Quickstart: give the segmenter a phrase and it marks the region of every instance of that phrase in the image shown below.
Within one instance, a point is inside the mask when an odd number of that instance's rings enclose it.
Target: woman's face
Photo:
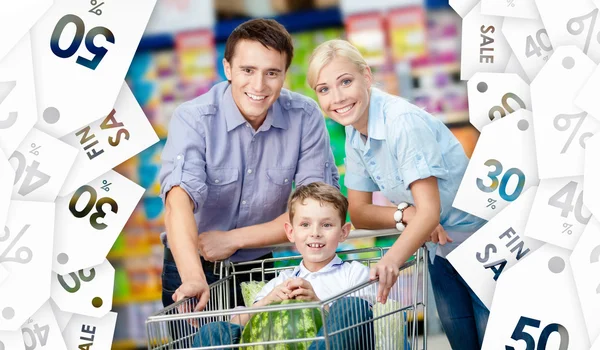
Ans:
[[[366,126],[366,122],[368,117],[369,95],[372,80],[370,70],[366,68],[364,72],[360,72],[357,66],[345,57],[335,57],[330,63],[323,67],[319,74],[315,88],[319,103],[323,111],[332,119],[343,126],[356,125]]]

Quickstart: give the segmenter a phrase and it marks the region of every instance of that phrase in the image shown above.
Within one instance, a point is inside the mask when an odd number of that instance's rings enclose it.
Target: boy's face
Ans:
[[[295,213],[292,224],[286,223],[285,228],[288,239],[295,244],[297,250],[301,253],[305,267],[311,271],[317,271],[328,264],[333,258],[339,243],[344,241],[348,236],[351,224],[342,222],[337,211],[333,205],[325,202],[321,205],[319,201],[308,198],[303,203],[297,202],[294,204],[295,208]]]
[[[284,83],[286,70],[286,54],[264,46],[260,42],[249,40],[240,40],[236,45],[233,57],[230,62],[223,60],[225,73],[231,84],[233,98],[242,115],[256,128],[260,125],[266,116],[268,110],[278,98]]]

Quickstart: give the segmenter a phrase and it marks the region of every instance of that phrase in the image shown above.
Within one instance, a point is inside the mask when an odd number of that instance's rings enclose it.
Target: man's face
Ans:
[[[225,58],[223,62],[226,76],[230,80],[233,98],[242,115],[256,130],[261,125],[269,109],[279,96],[284,83],[286,70],[286,54],[279,52],[272,48],[267,48],[257,41],[241,40],[236,45],[233,57],[229,63]]]

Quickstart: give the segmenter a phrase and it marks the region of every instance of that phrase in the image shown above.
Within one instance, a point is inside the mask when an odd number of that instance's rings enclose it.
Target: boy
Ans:
[[[332,297],[369,280],[369,269],[359,262],[345,263],[336,254],[337,245],[347,239],[351,224],[345,222],[348,205],[347,199],[334,187],[321,182],[316,182],[298,188],[288,200],[289,221],[284,224],[287,237],[293,242],[303,258],[299,266],[292,270],[285,270],[277,277],[269,282],[258,294],[252,307],[262,307],[273,303],[291,299],[307,301],[319,301]],[[324,322],[329,333],[372,319],[372,311],[368,301],[359,298],[347,297],[333,303]],[[240,340],[243,327],[250,319],[251,314],[243,314],[233,318],[231,322],[215,322],[202,327],[194,342],[194,346],[207,346],[237,344]],[[368,323],[330,337],[330,349],[373,349],[372,323]],[[310,345],[310,349],[325,349],[325,341],[318,341]],[[323,328],[317,335],[323,336]]]

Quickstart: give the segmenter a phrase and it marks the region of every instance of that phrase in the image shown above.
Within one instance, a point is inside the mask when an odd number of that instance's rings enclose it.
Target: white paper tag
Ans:
[[[43,350],[67,350],[65,343],[49,302],[46,302],[21,328],[23,339],[26,349]]]
[[[481,0],[482,12],[483,14],[507,17],[511,17],[533,19],[539,18],[539,14],[534,0]]]
[[[63,333],[63,336],[69,349],[110,349],[112,344],[117,318],[117,313],[113,312],[109,312],[103,318],[98,318],[81,315],[74,315]]]
[[[596,218],[600,218],[600,198],[597,193],[600,193],[600,182],[597,180],[600,173],[600,160],[597,155],[600,154],[600,134],[597,134],[586,141],[586,146],[584,172],[584,194],[583,198],[584,204],[592,213]]]
[[[26,36],[29,30],[48,9],[52,4],[52,0],[25,0],[13,1],[7,0],[0,2],[0,33],[2,33],[2,39],[0,42],[0,61],[4,58],[24,36]]]

